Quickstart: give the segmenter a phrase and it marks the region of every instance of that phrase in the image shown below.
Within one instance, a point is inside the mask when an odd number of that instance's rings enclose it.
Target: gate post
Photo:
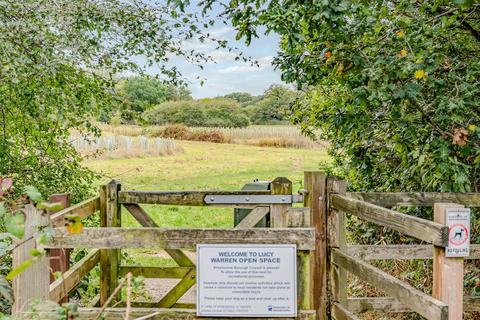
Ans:
[[[284,228],[288,226],[288,218],[287,213],[288,207],[292,205],[290,203],[286,204],[279,204],[271,205],[270,211],[271,227],[276,228]],[[271,195],[292,195],[292,182],[284,177],[279,177],[271,182]]]
[[[120,256],[121,253],[119,249],[101,249],[100,254],[100,306],[103,306],[115,290],[118,285],[118,279]],[[100,187],[100,207],[101,227],[121,227],[121,214],[120,205],[118,202],[118,192],[121,188],[121,183],[117,180],[112,180],[111,182]],[[120,300],[121,296],[119,291],[115,300]]]
[[[49,252],[51,272],[50,279],[50,283],[55,281],[55,272],[61,272],[62,274],[68,270],[70,265],[70,257],[71,249],[60,248],[58,249],[50,249]],[[49,214],[52,214],[56,212],[69,207],[70,205],[70,193],[61,193],[59,194],[54,194],[50,196],[50,203],[60,202],[62,205],[62,209],[54,211],[49,211]],[[68,302],[68,294],[57,301],[61,304],[67,302]]]
[[[348,273],[343,269],[331,263],[331,257],[330,253],[332,248],[336,248],[344,250],[346,246],[346,238],[345,213],[333,209],[330,205],[330,194],[346,194],[346,181],[333,177],[327,177],[327,258],[326,262],[327,268],[327,296],[329,297],[327,313],[328,319],[332,318],[332,314],[336,320],[335,309],[332,310],[332,303],[338,303],[344,306],[347,306],[347,285]]]
[[[464,263],[464,258],[451,258],[445,257],[445,248],[434,246],[433,275],[433,289],[432,296],[448,305],[449,320],[462,319],[463,317],[463,285]],[[446,224],[446,212],[447,208],[464,208],[464,206],[462,205],[450,203],[434,203],[434,221],[442,224]]]
[[[41,256],[12,280],[12,287],[14,295],[14,303],[12,307],[12,314],[16,314],[27,310],[30,303],[37,299],[41,301],[49,301],[50,271],[49,259],[45,256]],[[20,240],[20,244],[12,252],[13,268],[17,268],[31,258],[30,251],[38,246],[34,235],[38,232],[38,228],[48,226],[50,222],[49,215],[42,210],[38,210],[30,204],[25,207],[25,230],[23,239]]]
[[[311,224],[315,231],[316,242],[315,246],[314,257],[311,261],[311,269],[313,279],[312,288],[314,300],[313,306],[317,313],[317,319],[322,320],[327,320],[328,297],[327,296],[327,271],[326,267],[327,255],[327,245],[326,241],[327,229],[327,199],[326,188],[327,176],[324,172],[316,171],[304,171],[304,187],[307,191],[304,197],[304,206],[310,208],[310,218]]]

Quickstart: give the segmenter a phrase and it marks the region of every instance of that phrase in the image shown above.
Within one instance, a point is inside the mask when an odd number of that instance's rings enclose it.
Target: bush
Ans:
[[[191,132],[188,140],[199,141],[203,141],[217,143],[228,143],[227,139],[223,133],[217,130],[200,130],[198,131],[193,131]]]
[[[143,116],[146,122],[153,125],[182,124],[193,127],[244,127],[249,126],[250,122],[248,117],[236,101],[230,99],[220,98],[206,99],[190,101],[166,102],[158,105],[152,109],[144,112]]]
[[[180,140],[203,141],[217,143],[226,143],[230,141],[221,131],[217,130],[209,130],[205,129],[199,130],[191,130],[186,126],[182,124],[173,124],[161,127],[149,128],[148,133],[150,136],[155,137],[168,138]]]
[[[182,140],[187,140],[191,133],[190,132],[189,128],[182,124],[174,124],[163,127],[158,127],[150,129],[149,130],[149,135],[153,137],[169,138],[173,139]]]

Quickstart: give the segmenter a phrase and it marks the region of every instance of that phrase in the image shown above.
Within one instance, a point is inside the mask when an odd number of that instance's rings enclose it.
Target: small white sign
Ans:
[[[242,244],[220,245],[197,244],[197,315],[212,317],[297,317],[297,283],[296,260],[296,245],[246,245]]]
[[[449,229],[449,241],[445,251],[445,257],[468,257],[470,254],[470,208],[447,208],[446,213],[446,224]]]

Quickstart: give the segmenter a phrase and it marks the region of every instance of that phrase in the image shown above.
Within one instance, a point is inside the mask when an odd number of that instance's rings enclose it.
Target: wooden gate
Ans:
[[[480,207],[480,194],[424,193],[346,193],[346,183],[321,172],[311,171],[304,174],[304,188],[298,195],[292,193],[292,183],[284,177],[273,180],[269,191],[148,191],[122,190],[118,180],[101,187],[98,196],[60,211],[49,217],[32,206],[27,207],[27,225],[26,236],[32,236],[39,227],[53,226],[54,234],[46,248],[92,248],[87,255],[49,285],[50,269],[45,257],[14,279],[15,302],[13,311],[20,316],[27,310],[28,303],[35,299],[61,301],[96,265],[100,265],[100,293],[95,306],[79,309],[81,319],[94,319],[101,313],[107,319],[124,319],[127,313],[131,319],[196,319],[194,304],[184,304],[177,302],[196,282],[195,262],[185,252],[200,243],[221,244],[297,244],[298,296],[298,319],[359,319],[356,314],[369,310],[407,311],[412,310],[430,319],[460,319],[463,279],[463,260],[444,258],[447,228],[441,218],[443,210],[452,204],[435,204],[436,218],[434,222],[407,215],[388,208],[400,205],[433,206],[436,202],[453,202],[471,207]],[[160,229],[141,204],[225,207],[254,209],[234,229]],[[360,218],[393,229],[430,244],[403,246],[368,246],[346,245],[345,214],[354,215]],[[433,298],[369,264],[368,259],[400,259],[434,258],[435,278]],[[120,290],[128,274],[150,278],[178,279],[178,283],[158,301],[146,303],[126,303],[121,301]],[[121,250],[128,248],[155,248],[165,250],[179,266],[167,267],[126,266],[122,263]],[[352,298],[347,296],[347,272],[352,274],[382,290],[391,297],[385,298]],[[80,234],[70,234],[65,227],[73,217],[83,218],[99,213],[102,226],[95,228],[84,228]],[[20,265],[28,256],[29,250],[37,245],[33,238],[16,247],[14,254],[14,266]],[[144,228],[121,228],[121,209],[130,213]],[[479,298],[466,297],[466,311],[480,310]],[[253,228],[265,215],[269,215],[270,228]],[[447,281],[446,268],[455,271],[455,281]],[[480,247],[472,246],[472,258],[480,258]],[[445,295],[446,290],[460,293]]]

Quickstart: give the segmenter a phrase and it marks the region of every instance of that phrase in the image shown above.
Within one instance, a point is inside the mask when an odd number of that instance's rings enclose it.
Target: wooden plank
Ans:
[[[235,228],[253,228],[264,216],[270,212],[270,208],[268,207],[262,207],[260,206],[255,208],[244,218],[243,218]]]
[[[288,207],[291,207],[291,204],[276,204],[270,206],[270,211],[271,227],[276,228],[284,228],[288,226],[288,218],[287,213]],[[292,195],[292,182],[284,177],[278,177],[271,182],[271,195]]]
[[[448,320],[448,306],[442,302],[437,300],[379,269],[361,260],[355,258],[344,253],[337,249],[332,249],[332,262],[347,270],[362,280],[367,282],[406,305],[408,305],[412,310],[429,319],[433,319]]]
[[[356,315],[341,304],[337,303],[333,303],[332,306],[332,310],[331,312],[333,319],[338,320],[360,320],[360,318],[356,316]]]
[[[332,248],[344,249],[346,245],[346,236],[345,215],[343,212],[339,212],[333,209],[328,201],[327,218],[327,251],[328,255],[327,266],[327,275],[329,280],[327,288],[328,292],[331,296],[333,301],[338,303],[341,305],[346,305],[348,282],[347,284],[348,275],[346,271],[331,262],[331,252]],[[345,194],[346,190],[346,182],[333,177],[327,177],[327,202],[332,194]],[[348,319],[346,313],[343,313],[339,311],[338,316],[345,316],[341,319]],[[331,305],[329,307],[330,315],[334,315]]]
[[[83,258],[79,261],[70,269],[61,275],[61,277],[57,279],[52,283],[50,285],[50,300],[57,302],[61,300],[63,297],[67,296],[70,291],[75,288],[82,278],[90,272],[100,260],[100,252],[98,249],[94,249]]]
[[[137,204],[124,204],[124,206],[140,224],[144,227],[158,227],[157,223]],[[176,263],[180,266],[191,267],[196,265],[183,251],[176,249],[166,249],[165,251],[169,254]]]
[[[48,252],[50,263],[51,273],[50,277],[50,281],[52,284],[55,280],[55,273],[59,272],[62,273],[66,272],[69,268],[70,260],[70,249],[52,249]],[[62,209],[70,208],[70,194],[66,193],[62,193],[58,194],[54,194],[50,196],[50,203],[62,203]],[[56,302],[63,303],[68,302],[68,295],[62,299]],[[51,211],[49,210],[50,216],[61,210]]]
[[[311,262],[312,284],[313,284],[312,293],[315,298],[313,307],[317,312],[317,318],[320,320],[327,320],[327,311],[329,300],[327,296],[327,270],[326,266],[327,256],[327,245],[326,241],[327,227],[327,213],[326,189],[327,179],[325,173],[317,171],[306,171],[304,174],[304,187],[307,191],[304,197],[304,206],[310,208],[310,219],[312,226],[315,230],[316,237],[315,242],[315,255]]]
[[[193,267],[156,267],[134,266],[121,266],[119,273],[120,277],[124,277],[126,275],[130,272],[135,277],[141,276],[145,278],[151,278],[182,279]]]
[[[405,259],[433,259],[433,245],[350,245],[345,248],[345,253],[364,260],[385,260],[396,259],[400,260]],[[464,259],[468,260],[480,259],[480,244],[472,244],[470,250],[470,256]]]
[[[297,296],[299,310],[308,310],[312,308],[314,300],[312,294],[312,277],[310,268],[311,264],[310,259],[314,258],[310,251],[297,251],[297,262],[298,284],[298,298]]]
[[[50,216],[53,226],[65,226],[68,217],[77,216],[83,219],[89,216],[99,210],[100,206],[100,198],[101,197],[97,196],[84,201],[64,209]]]
[[[290,227],[309,227],[311,226],[310,215],[310,208],[306,207],[289,207],[287,210],[287,226]]]
[[[163,308],[171,308],[196,282],[196,269],[192,267],[187,274],[159,301],[156,307]]]
[[[45,301],[49,300],[50,271],[50,265],[47,257],[39,257],[38,260],[33,262],[28,268],[13,279],[12,283],[12,287],[14,295],[14,303],[12,307],[12,314],[16,314],[20,312],[28,309],[30,303],[36,300]],[[31,258],[30,253],[31,249],[40,249],[33,236],[38,232],[38,228],[49,226],[50,220],[49,216],[46,212],[36,209],[33,205],[29,204],[24,208],[25,216],[25,231],[23,239],[13,251],[12,256],[13,264],[13,268],[17,268],[23,263]]]
[[[216,190],[208,191],[141,191],[134,190],[130,191],[119,191],[119,203],[155,204],[172,205],[195,206],[204,206],[208,205],[204,201],[206,195],[266,195],[270,194],[270,191],[220,191]],[[212,205],[211,206],[223,206],[230,207],[235,205]]]
[[[409,308],[395,299],[390,297],[359,297],[357,298],[348,298],[347,301],[348,309],[356,313],[360,313],[368,311],[379,311],[389,313],[398,313],[409,312],[410,310]],[[464,308],[465,312],[480,312],[480,297],[468,296],[464,296]]]
[[[448,242],[448,227],[438,223],[405,214],[366,202],[349,198],[341,195],[332,195],[331,200],[332,206],[337,209],[357,216],[365,220],[387,227],[405,234],[438,246],[446,246]]]
[[[223,243],[282,244],[296,244],[298,250],[314,250],[315,233],[313,228],[281,228],[277,229],[263,228],[241,229],[176,229],[154,228],[84,228],[82,234],[71,234],[64,228],[56,228],[54,235],[44,247],[49,248],[98,248],[102,249],[121,248],[154,248],[177,249],[195,249],[197,243],[204,243],[219,244]]]
[[[118,202],[118,193],[121,188],[121,183],[117,180],[113,180],[107,185],[106,212],[106,227],[121,227],[121,206]],[[121,252],[118,248],[113,250],[108,250],[107,254],[109,261],[109,288],[108,292],[111,294],[114,292],[118,285],[118,275],[121,258]],[[114,301],[121,301],[121,291],[118,291]],[[101,302],[103,301],[101,298]]]
[[[383,207],[403,206],[433,207],[434,203],[437,202],[456,203],[461,204],[467,207],[480,207],[480,193],[452,193],[444,192],[446,193],[436,192],[352,192],[347,194],[347,196],[356,199],[376,204]]]
[[[223,318],[198,317],[195,310],[187,309],[181,309],[147,308],[132,308],[130,315],[133,320],[142,316],[153,315],[149,320],[169,320],[173,319],[180,320],[191,320],[195,319],[204,320],[227,319]],[[298,312],[298,316],[294,318],[278,317],[267,318],[269,317],[261,318],[264,320],[290,320],[294,319],[301,320],[311,320],[315,319],[315,310],[303,310]],[[105,315],[105,320],[124,320],[125,312],[125,308],[106,308],[104,315]],[[80,319],[85,320],[93,320],[99,312],[100,308],[79,308]],[[228,320],[241,320],[246,318],[236,318],[232,317]]]
[[[449,258],[445,256],[445,248],[434,246],[433,271],[433,287],[432,296],[448,305],[449,316],[448,317],[449,320],[462,319],[463,315],[463,292],[464,258]],[[446,222],[446,217],[445,217],[447,208],[462,208],[462,205],[447,203],[434,203],[434,221],[438,223],[445,224]]]

